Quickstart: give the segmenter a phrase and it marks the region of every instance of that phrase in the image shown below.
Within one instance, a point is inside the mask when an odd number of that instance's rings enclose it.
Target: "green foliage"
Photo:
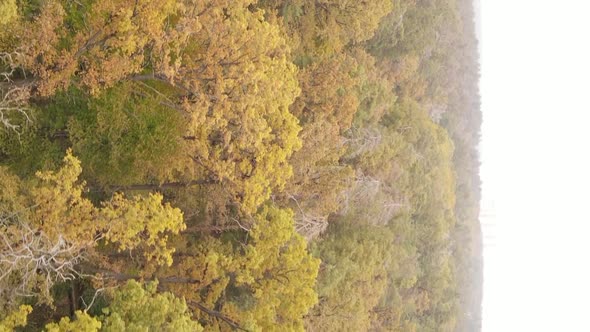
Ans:
[[[106,91],[97,98],[84,97],[73,102],[79,105],[74,114],[70,115],[66,126],[73,149],[85,166],[85,175],[102,185],[126,185],[139,183],[162,182],[173,180],[183,171],[187,164],[186,159],[177,156],[185,154],[183,135],[185,123],[181,114],[162,105],[164,99],[149,95],[149,91],[146,87],[130,83],[124,83]],[[54,109],[67,109],[71,104],[72,100],[61,100],[50,107]]]
[[[113,292],[109,307],[103,309],[102,315],[93,317],[82,311],[76,311],[74,320],[64,316],[58,323],[50,323],[45,326],[46,332],[75,332],[79,331],[86,332],[144,331],[197,332],[203,330],[197,321],[192,320],[185,301],[175,297],[170,293],[157,293],[157,282],[148,283],[144,286],[137,282],[132,280]]]
[[[351,330],[360,331],[369,330],[371,323],[371,312],[378,302],[386,286],[387,278],[386,272],[391,259],[389,247],[393,235],[386,228],[364,225],[356,225],[350,222],[342,222],[332,226],[328,230],[328,235],[315,249],[317,255],[322,258],[322,265],[318,287],[319,305],[313,309],[308,318],[306,323],[309,328],[315,330],[328,331]]]
[[[185,301],[167,292],[163,293],[157,293],[157,282],[153,282],[145,285],[145,287],[134,281],[130,281],[115,292],[108,308],[103,309],[104,315],[99,319],[102,323],[101,331],[164,331],[195,332],[202,331],[202,328],[197,321],[192,320]]]
[[[2,164],[10,168],[10,170],[22,177],[29,177],[34,176],[35,172],[40,169],[54,169],[58,166],[64,154],[64,148],[55,142],[49,136],[51,135],[35,127],[30,128],[18,137],[10,133],[0,132],[0,155],[2,159]]]

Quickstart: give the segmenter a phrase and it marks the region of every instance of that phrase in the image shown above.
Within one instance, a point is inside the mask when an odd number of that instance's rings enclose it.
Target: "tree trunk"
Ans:
[[[183,232],[184,233],[205,233],[222,232],[239,230],[244,229],[238,225],[223,225],[219,226],[215,225],[205,225],[203,226],[194,226],[186,228]]]
[[[142,190],[175,189],[190,187],[194,186],[203,185],[218,184],[218,182],[207,179],[203,179],[199,180],[193,180],[186,182],[173,182],[158,184],[145,184],[123,185],[111,185],[110,189],[115,191],[120,190],[138,191]]]
[[[80,308],[79,304],[79,300],[81,295],[83,292],[83,285],[79,282],[80,281],[75,279],[70,282],[70,288],[68,294],[69,309],[70,317],[73,318],[75,317],[75,312]]]
[[[203,305],[199,303],[194,301],[190,301],[188,304],[195,307],[204,312],[210,315],[223,321],[229,325],[234,329],[244,331],[248,331],[240,326],[235,322],[221,313],[217,311],[209,309]]]

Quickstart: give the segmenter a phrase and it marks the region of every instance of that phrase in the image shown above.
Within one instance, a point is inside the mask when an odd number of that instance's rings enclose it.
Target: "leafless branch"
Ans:
[[[387,224],[393,216],[406,206],[403,198],[397,197],[395,190],[378,180],[370,176],[361,173],[357,175],[349,189],[343,193],[340,214],[354,213],[370,223],[376,225],[380,225]]]
[[[9,281],[1,284],[10,285],[9,292],[19,296],[34,296],[39,292],[46,295],[50,293],[50,289],[56,283],[84,277],[77,269],[78,264],[85,260],[85,249],[93,244],[86,244],[68,240],[61,235],[54,238],[49,236],[39,228],[32,227],[18,215],[13,217],[0,219],[0,281]],[[19,280],[17,286],[10,282],[12,275],[17,275]]]
[[[221,320],[222,321],[228,324],[232,329],[236,330],[245,331],[250,331],[246,329],[245,329],[239,325],[239,324],[228,317],[217,311],[208,308],[203,305],[202,304],[195,301],[190,301],[188,304],[195,307],[211,316]]]
[[[359,128],[354,126],[347,131],[347,138],[343,141],[348,147],[349,152],[346,157],[350,159],[355,158],[361,155],[373,150],[381,143],[382,139],[381,133],[377,129],[367,128]]]
[[[7,51],[0,54],[0,65],[7,69],[0,72],[0,82],[7,82],[6,86],[2,85],[0,91],[0,125],[7,130],[15,133],[20,136],[23,125],[28,125],[32,123],[30,108],[28,106],[30,95],[30,87],[27,85],[12,84],[12,79],[15,73],[20,70],[21,55],[17,52],[8,53]]]
[[[317,216],[304,212],[299,203],[297,199],[293,195],[289,194],[288,195],[289,198],[294,201],[297,207],[297,210],[295,214],[295,228],[298,233],[307,239],[310,240],[320,235],[325,231],[328,226],[328,220],[327,216]]]
[[[96,289],[92,299],[90,303],[88,304],[87,305],[82,295],[80,298],[85,307],[84,312],[88,312],[88,310],[90,310],[94,303],[99,293],[100,293],[106,290],[108,288],[103,287],[103,288]]]

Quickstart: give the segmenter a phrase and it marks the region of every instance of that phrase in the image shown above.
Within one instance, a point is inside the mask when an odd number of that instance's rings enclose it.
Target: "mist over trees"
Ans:
[[[478,146],[480,130],[479,67],[472,3],[468,0],[385,0],[363,1],[331,0],[9,0],[0,2],[0,331],[121,331],[125,330],[190,331],[476,331],[481,330],[482,267],[479,209],[480,191]]]

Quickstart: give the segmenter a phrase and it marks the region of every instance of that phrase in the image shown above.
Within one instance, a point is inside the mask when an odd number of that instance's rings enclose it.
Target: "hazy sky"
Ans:
[[[590,331],[590,176],[590,0],[482,0],[482,108],[484,116],[482,150],[483,208],[496,216],[485,220],[488,225],[492,220],[494,225],[485,227],[483,332],[538,331]]]

